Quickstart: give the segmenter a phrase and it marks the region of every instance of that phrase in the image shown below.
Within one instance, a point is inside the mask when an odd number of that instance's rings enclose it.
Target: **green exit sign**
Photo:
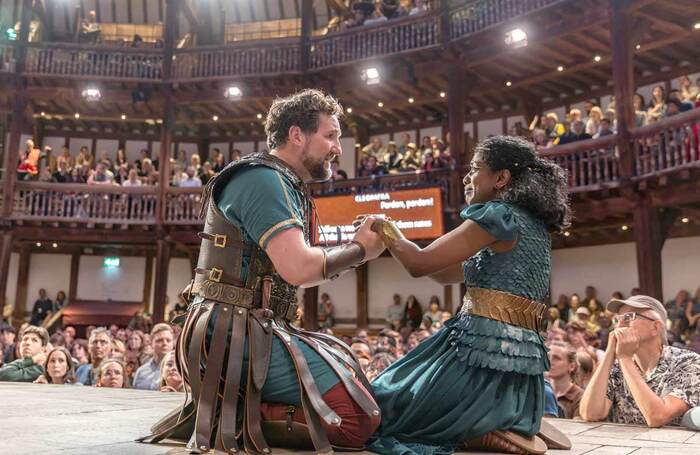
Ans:
[[[116,268],[120,267],[120,258],[118,257],[105,257],[103,261],[103,267],[108,268]]]

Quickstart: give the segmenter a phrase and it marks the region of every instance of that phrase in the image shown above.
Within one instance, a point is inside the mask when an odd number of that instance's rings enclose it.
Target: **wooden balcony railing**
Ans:
[[[163,58],[161,49],[143,49],[111,47],[81,46],[57,44],[29,44],[25,73],[32,75],[72,77],[95,79],[136,80],[153,81],[162,79],[162,66]]]
[[[700,143],[699,139],[700,127],[700,109],[696,109],[667,118],[659,122],[633,130],[633,148],[635,164],[635,174],[637,178],[643,178],[647,176],[672,171],[681,168],[693,166],[700,166]]]
[[[198,218],[201,205],[202,193],[202,188],[170,188],[166,194],[165,211],[164,220],[166,224],[185,225],[200,224],[204,222]]]
[[[116,186],[75,184],[64,184],[33,182],[17,182],[15,189],[12,211],[12,218],[16,220],[40,220],[50,222],[84,222],[122,224],[156,224],[157,189],[153,187],[134,187],[126,189]]]
[[[569,179],[569,188],[571,192],[579,192],[619,185],[619,154],[616,147],[616,136],[611,135],[602,138],[577,142],[555,147],[541,153],[541,156],[548,158],[567,171]]]
[[[450,14],[450,39],[454,40],[483,30],[495,25],[556,3],[561,0],[478,0],[468,2],[453,9]]]
[[[299,41],[295,39],[281,39],[258,42],[254,45],[248,44],[235,44],[217,47],[206,47],[194,49],[176,50],[173,70],[175,79],[179,81],[219,78],[228,78],[232,76],[251,76],[280,73],[292,73],[300,71],[300,50]]]
[[[392,55],[439,45],[439,17],[438,12],[433,11],[421,15],[411,16],[371,26],[363,26],[336,33],[312,39],[311,56],[311,67],[317,69],[385,55]]]
[[[14,72],[15,68],[14,59],[14,53],[15,49],[13,44],[8,43],[0,43],[0,72]]]

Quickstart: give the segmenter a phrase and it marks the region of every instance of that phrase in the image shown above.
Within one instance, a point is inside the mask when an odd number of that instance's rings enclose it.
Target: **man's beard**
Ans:
[[[319,180],[324,181],[329,179],[332,175],[330,168],[325,166],[326,158],[320,159],[316,159],[310,156],[308,145],[302,150],[302,164],[308,172],[313,180]]]

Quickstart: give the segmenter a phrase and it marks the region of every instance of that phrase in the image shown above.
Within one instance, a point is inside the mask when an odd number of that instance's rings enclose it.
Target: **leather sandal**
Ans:
[[[572,444],[568,437],[549,422],[543,419],[541,422],[540,430],[536,435],[544,441],[549,449],[566,450],[571,450]]]
[[[467,441],[466,445],[469,450],[481,450],[519,454],[528,455],[543,455],[547,450],[547,446],[543,440],[536,436],[530,437],[523,436],[511,431],[507,431],[495,430],[481,437]]]

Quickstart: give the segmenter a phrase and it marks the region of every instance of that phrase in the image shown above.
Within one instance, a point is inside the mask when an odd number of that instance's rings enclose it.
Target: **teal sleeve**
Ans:
[[[303,217],[298,196],[286,178],[276,171],[266,167],[259,166],[243,169],[235,174],[222,190],[219,197],[218,206],[227,219],[241,228],[250,239],[264,249],[272,238],[284,230],[297,227],[303,228]]]
[[[32,358],[22,358],[14,361],[0,368],[0,381],[9,382],[32,382],[38,378],[44,371],[42,366],[34,364]]]
[[[497,240],[511,241],[517,239],[518,229],[513,210],[505,203],[498,201],[492,201],[482,204],[475,204],[469,206],[461,212],[461,217],[465,220],[472,220]]]

